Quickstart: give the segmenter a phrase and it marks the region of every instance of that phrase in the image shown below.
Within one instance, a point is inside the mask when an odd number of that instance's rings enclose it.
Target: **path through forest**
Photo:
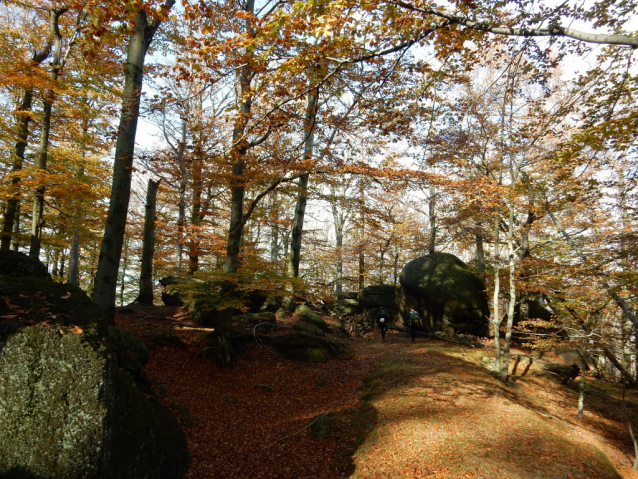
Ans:
[[[118,325],[139,334],[153,350],[146,371],[165,404],[174,410],[186,433],[192,458],[188,477],[193,479],[222,478],[422,478],[638,478],[631,466],[633,450],[615,388],[591,384],[584,421],[576,417],[577,393],[549,379],[528,374],[513,387],[504,386],[479,364],[485,351],[437,340],[419,339],[414,346],[403,334],[391,332],[383,345],[377,335],[350,340],[357,356],[350,360],[332,360],[319,365],[283,359],[277,352],[253,342],[234,369],[223,369],[195,355],[202,350],[196,339],[200,332],[179,308],[124,309],[118,313]],[[636,409],[636,393],[630,393],[630,410]]]

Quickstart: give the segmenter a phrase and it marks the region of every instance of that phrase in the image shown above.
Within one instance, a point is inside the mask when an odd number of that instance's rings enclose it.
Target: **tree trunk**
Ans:
[[[335,232],[336,260],[336,270],[335,293],[339,294],[343,292],[343,237],[344,219],[343,214],[338,210],[337,206],[333,202],[332,209]]]
[[[135,302],[142,304],[153,305],[153,258],[155,246],[156,198],[160,180],[155,181],[148,179],[147,194],[145,209],[145,218],[140,280],[140,292]]]
[[[78,229],[76,227],[72,234],[70,254],[69,257],[69,271],[68,282],[73,285],[77,286],[79,283],[79,248],[80,250]]]
[[[291,237],[290,255],[288,260],[287,273],[289,277],[296,278],[299,276],[299,268],[301,252],[303,226],[308,194],[307,190],[309,178],[309,172],[299,178],[298,184],[299,188],[298,195],[293,221]],[[315,88],[307,93],[307,105],[304,126],[304,148],[303,161],[308,162],[312,159],[314,144],[314,132],[316,119],[318,95],[318,91]]]
[[[177,230],[176,253],[176,265],[179,276],[182,272],[183,249],[184,232],[186,213],[186,191],[188,180],[188,171],[184,159],[184,153],[186,144],[187,126],[187,121],[182,119],[182,140],[178,146],[176,154],[181,175],[178,193],[178,211]]]
[[[436,200],[435,189],[434,185],[429,185],[429,192],[428,211],[429,215],[430,231],[428,251],[429,254],[433,254],[435,251],[436,237]]]
[[[500,335],[500,306],[499,302],[500,288],[500,238],[499,221],[497,217],[494,221],[494,284],[493,303],[492,330],[494,339],[495,353],[495,366],[497,371],[501,371],[501,360]]]
[[[516,277],[515,256],[514,233],[514,208],[512,204],[509,207],[508,230],[508,236],[507,241],[509,262],[508,260],[509,274],[509,296],[508,313],[506,327],[505,338],[503,350],[503,363],[501,367],[501,380],[506,381],[508,377],[508,370],[514,313],[516,301]]]
[[[484,250],[483,243],[483,239],[480,233],[476,233],[475,237],[476,239],[476,250],[477,272],[480,274],[486,272],[486,263]]]
[[[203,110],[202,97],[198,95],[195,99],[194,115],[195,119],[195,124],[193,129],[194,157],[192,175],[192,191],[193,201],[191,213],[191,235],[189,243],[189,274],[195,273],[199,268],[201,226],[203,218],[202,210],[203,202],[202,198],[203,194],[203,127],[202,118]]]
[[[133,158],[143,79],[143,70],[146,52],[160,23],[158,20],[148,24],[145,10],[137,9],[132,27],[133,31],[129,40],[125,70],[125,78],[121,114],[116,144],[111,194],[105,229],[100,251],[98,266],[96,274],[93,301],[104,311],[105,325],[114,324],[115,300],[118,272],[122,251],[130,195]],[[175,0],[167,0],[163,7],[167,12],[171,8]]]
[[[24,91],[21,103],[16,115],[17,119],[16,132],[17,140],[15,144],[15,157],[13,157],[11,187],[11,196],[7,203],[4,213],[2,229],[2,237],[0,243],[0,250],[5,251],[18,248],[12,244],[12,238],[15,238],[15,225],[18,225],[17,232],[19,232],[20,178],[18,173],[23,167],[24,158],[29,132],[29,123],[31,120],[30,112],[32,107],[33,93],[32,89],[29,88]],[[32,65],[38,65],[47,58],[51,50],[51,45],[49,42],[44,49],[33,54],[32,61]]]
[[[245,61],[239,72],[236,85],[237,90],[238,114],[233,130],[232,140],[233,142],[232,157],[234,161],[231,184],[231,210],[224,267],[224,273],[236,274],[239,267],[239,257],[243,233],[244,220],[243,215],[245,184],[244,180],[245,156],[250,145],[245,136],[247,125],[250,117],[252,104],[252,93],[251,84],[254,74],[251,65],[253,54],[247,49],[245,53]],[[224,366],[232,365],[232,337],[233,333],[232,322],[233,309],[228,307],[218,313],[214,326],[219,346],[216,356],[217,362]],[[235,294],[235,285],[230,281],[225,281],[222,287],[222,295],[231,296]],[[254,13],[254,0],[247,0],[244,11],[250,14]],[[254,37],[251,21],[247,19],[245,25],[246,31]]]
[[[270,255],[270,261],[275,269],[276,273],[279,269],[278,260],[279,256],[279,252],[281,248],[279,241],[279,222],[275,221],[271,221],[270,225],[271,227]],[[278,216],[278,201],[277,194],[274,192],[272,200],[271,211],[275,212],[275,215]]]
[[[42,183],[34,193],[32,216],[30,249],[29,254],[30,258],[38,259],[40,253],[42,229],[44,222],[43,214],[44,204],[45,187]],[[54,93],[52,89],[47,89],[44,95],[40,142],[38,154],[37,168],[43,172],[46,171],[51,121],[51,115],[54,98]],[[52,83],[56,83],[62,66],[61,61],[62,39],[58,26],[59,18],[69,9],[66,7],[59,8],[54,8],[49,12],[50,16],[50,34],[54,41],[53,54],[51,65],[51,77]],[[40,181],[44,181],[41,177]]]

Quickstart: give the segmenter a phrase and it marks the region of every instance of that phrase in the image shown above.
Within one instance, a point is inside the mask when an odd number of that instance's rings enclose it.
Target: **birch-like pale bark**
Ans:
[[[129,41],[125,66],[125,77],[121,113],[116,144],[112,184],[108,214],[98,262],[93,300],[104,311],[105,325],[114,324],[115,305],[118,271],[122,252],[130,195],[133,159],[143,80],[143,71],[146,53],[160,24],[159,20],[148,23],[145,11],[139,8],[132,23],[132,31]],[[163,6],[165,13],[171,9],[176,0],[166,0]]]
[[[516,299],[516,274],[514,232],[514,207],[511,203],[509,207],[508,224],[508,235],[507,239],[508,255],[509,285],[509,299],[505,338],[503,350],[503,358],[502,367],[500,372],[502,381],[506,381],[508,377],[508,369],[510,354],[510,349]]]
[[[494,282],[493,303],[492,326],[494,340],[495,354],[495,370],[500,372],[501,368],[500,328],[500,324],[501,320],[500,315],[500,305],[499,301],[500,289],[500,231],[498,217],[494,221]]]

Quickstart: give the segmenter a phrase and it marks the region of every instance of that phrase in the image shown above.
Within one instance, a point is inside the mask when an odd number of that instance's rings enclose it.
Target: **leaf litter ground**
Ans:
[[[196,356],[203,349],[197,338],[202,332],[179,307],[122,308],[117,315],[118,325],[139,334],[151,348],[151,360],[145,369],[163,402],[175,412],[187,437],[192,460],[187,478],[292,478],[470,478],[474,479],[607,478],[638,479],[638,475],[631,467],[634,451],[622,411],[618,386],[589,381],[584,419],[577,419],[577,385],[564,386],[547,377],[528,374],[513,386],[504,385],[479,364],[486,351],[437,340],[419,339],[414,346],[404,334],[390,332],[388,341],[382,345],[377,334],[350,340],[357,356],[350,360],[333,359],[320,365],[284,359],[271,349],[252,342],[234,369],[219,368],[208,360]],[[328,433],[316,439],[311,433],[317,416],[329,413]],[[638,397],[632,390],[627,394],[629,416],[638,431]],[[295,319],[279,321],[286,332]]]

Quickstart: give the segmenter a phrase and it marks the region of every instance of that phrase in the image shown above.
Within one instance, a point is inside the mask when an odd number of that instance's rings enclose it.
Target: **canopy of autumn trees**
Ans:
[[[245,1],[143,0],[112,2],[5,1],[0,8],[0,197],[3,203],[2,248],[24,251],[43,260],[58,279],[86,287],[111,318],[114,306],[137,298],[147,180],[161,180],[157,194],[154,277],[187,275],[224,281],[227,286],[323,297],[373,284],[395,284],[404,262],[432,251],[452,252],[473,266],[484,279],[493,300],[494,333],[510,322],[521,299],[532,297],[552,313],[557,327],[580,345],[595,349],[613,339],[614,354],[628,365],[635,350],[637,134],[638,130],[635,1],[601,0],[587,3],[571,2],[377,0]],[[156,137],[135,142],[141,124]]]

